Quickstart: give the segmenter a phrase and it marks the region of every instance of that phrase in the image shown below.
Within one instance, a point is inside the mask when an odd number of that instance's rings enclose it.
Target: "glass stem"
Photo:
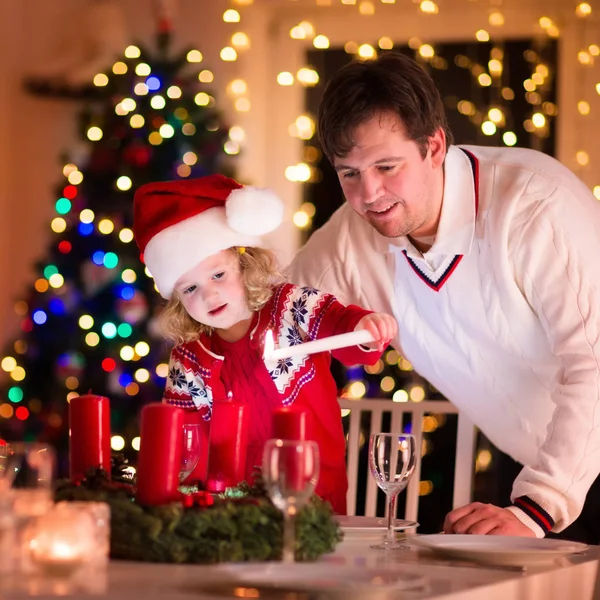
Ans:
[[[388,517],[387,542],[393,544],[395,543],[395,538],[394,527],[396,508],[396,502],[398,494],[396,493],[388,495]]]
[[[284,511],[284,521],[283,544],[283,554],[282,559],[284,563],[291,563],[295,562],[295,509],[289,510],[290,509]]]

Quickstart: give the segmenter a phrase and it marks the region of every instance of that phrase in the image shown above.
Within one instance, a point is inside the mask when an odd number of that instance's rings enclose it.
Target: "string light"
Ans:
[[[576,153],[576,160],[579,165],[583,166],[587,166],[589,163],[589,155],[586,151],[582,150],[581,150]]]
[[[141,82],[135,85],[134,89],[134,93],[139,96],[143,96],[149,94],[149,89],[148,87],[145,83]]]
[[[250,110],[251,106],[249,99],[245,98],[237,98],[234,104],[235,109],[240,112],[247,112]]]
[[[365,59],[371,59],[376,56],[376,52],[374,48],[369,44],[362,44],[358,49],[358,57]]]
[[[146,76],[150,75],[151,71],[151,67],[148,64],[144,63],[140,63],[136,66],[135,71],[135,73],[140,76]]]
[[[124,228],[120,230],[119,234],[119,238],[121,242],[125,243],[129,243],[134,240],[134,235],[132,230],[128,228]]]
[[[590,105],[587,101],[579,101],[578,104],[578,110],[581,115],[589,115],[591,110]]]
[[[236,32],[231,38],[231,44],[236,48],[243,50],[250,49],[250,40],[247,34],[243,32]]]
[[[228,87],[228,89],[232,94],[237,95],[241,95],[246,94],[248,90],[248,86],[245,80],[241,79],[236,79],[231,81]]]
[[[311,170],[310,166],[305,163],[298,163],[297,165],[288,166],[285,170],[285,176],[289,181],[296,182],[305,182],[310,180],[311,174]]]
[[[325,49],[329,48],[330,44],[329,38],[326,37],[328,36],[322,35],[317,35],[313,40],[313,44],[315,48],[320,49]]]
[[[423,44],[419,47],[418,51],[421,57],[426,58],[431,58],[433,57],[435,53],[434,49],[431,45],[427,44]]]
[[[351,54],[353,55],[357,53],[358,51],[358,47],[359,47],[357,43],[353,41],[349,41],[344,45],[344,49],[347,54]]]
[[[134,45],[130,45],[125,49],[124,54],[126,58],[134,59],[140,57],[141,53],[140,49],[136,46]]]
[[[130,126],[133,128],[139,128],[143,127],[145,123],[145,119],[142,115],[136,114],[137,115],[133,115],[130,119]]]
[[[297,70],[296,78],[302,85],[307,86],[312,86],[316,85],[319,81],[319,76],[317,72],[311,68],[305,67]]]
[[[295,212],[292,218],[294,225],[301,229],[305,228],[310,224],[311,220],[310,218],[304,211],[300,210]]]
[[[113,435],[111,438],[111,449],[118,452],[119,451],[123,450],[125,446],[125,441],[123,437],[119,435]]]
[[[205,83],[210,83],[214,80],[214,76],[213,72],[207,69],[203,69],[198,75],[198,78],[200,82]]]
[[[588,16],[592,13],[592,8],[590,4],[586,2],[584,2],[579,4],[576,8],[576,15],[581,18],[584,18]]]
[[[392,397],[392,401],[396,403],[401,403],[410,401],[409,400],[409,396],[407,391],[403,389],[402,389],[395,391]]]
[[[545,116],[541,113],[537,112],[539,113],[534,113],[531,120],[532,120],[533,125],[537,128],[541,128],[545,126],[546,124],[546,120]]]
[[[202,106],[207,106],[209,103],[210,99],[209,95],[204,92],[200,92],[195,96],[194,100],[197,105]]]
[[[188,151],[183,155],[182,160],[186,165],[192,166],[197,163],[198,159],[197,155],[193,152],[192,151]]]
[[[490,136],[495,134],[497,130],[496,126],[493,122],[488,120],[489,121],[484,121],[481,126],[481,130],[485,135]]]
[[[196,49],[192,49],[187,53],[186,58],[188,62],[193,63],[198,63],[202,62],[203,58],[203,57],[202,53],[198,50]]]
[[[364,16],[371,16],[375,14],[375,6],[371,0],[363,0],[359,5],[359,13]]]
[[[486,87],[491,86],[492,82],[492,79],[488,73],[482,73],[477,77],[478,82],[482,87]]]
[[[431,0],[422,0],[419,6],[420,11],[426,14],[438,14],[439,8],[437,4]]]
[[[220,54],[220,58],[224,61],[227,62],[232,62],[236,60],[237,60],[237,53],[235,49],[231,47],[225,47],[221,50]]]
[[[240,14],[237,10],[233,9],[227,9],[223,14],[223,21],[227,23],[235,23],[240,22],[241,18],[240,19]]]
[[[277,83],[282,86],[289,86],[293,85],[294,81],[294,77],[292,73],[290,72],[285,71],[283,72],[278,73],[277,78]]]
[[[504,18],[503,14],[499,12],[492,12],[489,16],[488,21],[491,26],[493,26],[498,27],[503,25],[505,21]]]
[[[233,140],[237,142],[243,142],[245,138],[245,133],[242,127],[238,126],[232,126],[229,131],[229,137]]]
[[[126,73],[128,69],[127,64],[121,61],[117,61],[119,62],[114,63],[112,69],[113,73],[116,75],[122,75]]]
[[[516,145],[517,141],[517,137],[515,133],[511,131],[507,131],[503,133],[503,140],[504,144],[508,146],[512,146]]]
[[[117,180],[116,182],[116,186],[119,190],[124,191],[131,189],[132,185],[132,180],[127,176],[120,176]]]
[[[103,134],[102,130],[98,127],[97,126],[93,126],[88,129],[87,134],[88,139],[92,141],[98,141],[102,138]]]
[[[157,110],[163,109],[166,105],[166,101],[163,96],[159,95],[156,95],[151,98],[150,103],[151,107]]]
[[[109,80],[108,76],[103,73],[98,73],[100,74],[95,75],[93,80],[93,84],[98,87],[103,87],[108,85]]]

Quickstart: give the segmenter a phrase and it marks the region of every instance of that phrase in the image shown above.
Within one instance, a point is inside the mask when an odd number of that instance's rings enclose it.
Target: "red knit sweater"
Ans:
[[[251,429],[248,433],[246,476],[249,480],[255,465],[260,465],[264,443],[271,437],[272,411],[279,407],[293,404],[308,411],[312,422],[311,435],[319,445],[321,466],[316,493],[330,502],[337,513],[346,513],[347,478],[345,464],[345,443],[335,382],[330,372],[331,353],[325,352],[303,357],[270,362],[263,359],[263,347],[266,329],[273,329],[278,346],[288,346],[310,340],[353,331],[359,320],[370,312],[355,306],[343,306],[332,296],[312,289],[283,284],[277,288],[268,304],[257,314],[249,331],[240,341],[229,343],[215,335],[173,348],[164,401],[191,410],[199,410],[206,421],[210,420],[213,399],[224,399],[229,391],[239,401],[246,403],[250,410]],[[374,364],[382,353],[351,347],[333,351],[332,355],[345,364]]]

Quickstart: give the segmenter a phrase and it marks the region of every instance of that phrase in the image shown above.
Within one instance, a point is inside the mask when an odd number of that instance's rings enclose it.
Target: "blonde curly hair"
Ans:
[[[242,280],[245,286],[248,305],[252,312],[257,312],[265,306],[272,296],[275,286],[283,282],[283,277],[279,270],[277,258],[271,250],[254,247],[234,247],[227,250],[236,256],[239,262]],[[212,334],[213,328],[196,321],[189,315],[175,290],[160,314],[160,327],[164,336],[177,345],[193,341],[199,338],[202,333]]]

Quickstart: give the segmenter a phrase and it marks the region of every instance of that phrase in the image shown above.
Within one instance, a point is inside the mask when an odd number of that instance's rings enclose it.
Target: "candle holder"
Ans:
[[[36,567],[46,575],[58,577],[70,576],[87,564],[98,554],[95,523],[89,511],[76,506],[68,507],[66,503],[59,508],[54,508],[34,523],[31,528],[31,535],[27,542],[31,564]]]
[[[109,503],[104,502],[88,501],[64,501],[57,503],[55,507],[57,511],[66,511],[67,515],[72,511],[77,511],[89,515],[93,521],[95,546],[92,559],[107,560],[110,553],[110,533],[111,515]]]
[[[46,514],[53,506],[52,486],[54,473],[55,455],[53,448],[44,444],[19,442],[11,443],[6,460],[6,468],[9,473],[9,489],[5,491],[10,513],[13,541],[10,553],[3,562],[17,572],[25,572],[31,569],[27,556],[24,551],[31,537],[31,529],[37,518]]]

